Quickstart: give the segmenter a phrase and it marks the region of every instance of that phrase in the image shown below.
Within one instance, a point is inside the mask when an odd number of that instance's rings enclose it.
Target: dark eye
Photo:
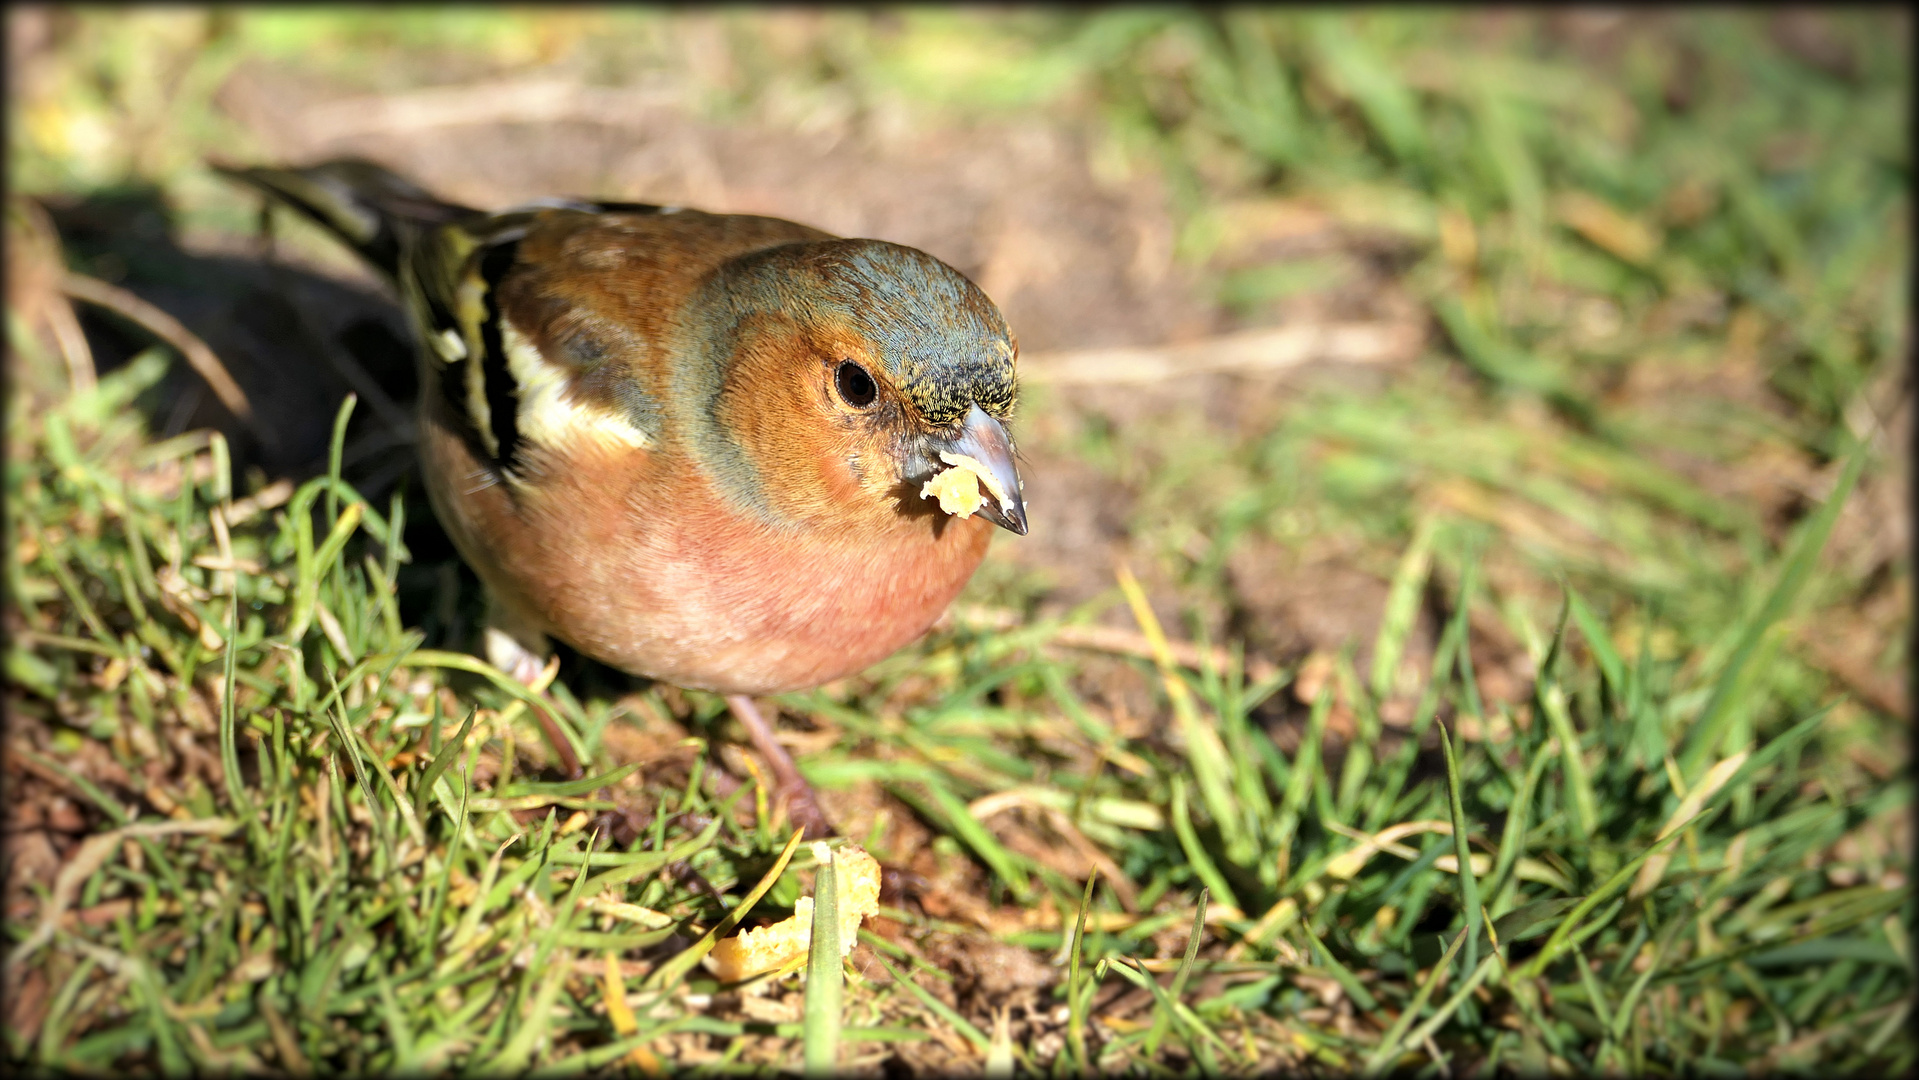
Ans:
[[[856,363],[848,360],[841,362],[836,371],[835,382],[839,394],[851,407],[862,408],[869,406],[876,400],[878,392],[875,381],[865,369]]]

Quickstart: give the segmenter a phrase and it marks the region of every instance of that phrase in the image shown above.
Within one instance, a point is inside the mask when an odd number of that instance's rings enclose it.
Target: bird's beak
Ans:
[[[995,483],[985,484],[985,501],[978,512],[991,521],[1017,535],[1026,535],[1028,525],[1011,437],[1002,423],[974,404],[969,408],[957,437],[938,440],[938,448],[973,458],[986,468]],[[1003,499],[993,493],[995,488],[1006,493]]]

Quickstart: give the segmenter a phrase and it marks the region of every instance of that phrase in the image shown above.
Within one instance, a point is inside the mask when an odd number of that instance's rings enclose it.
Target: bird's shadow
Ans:
[[[900,515],[908,520],[921,521],[929,528],[935,542],[940,541],[954,517],[940,509],[939,504],[922,496],[922,484],[904,480],[894,490]]]
[[[429,644],[468,648],[484,615],[479,586],[436,521],[417,477],[410,421],[418,381],[404,313],[377,283],[330,276],[277,255],[269,235],[188,245],[181,240],[177,217],[158,187],[131,185],[39,200],[59,237],[68,269],[118,287],[167,313],[206,344],[245,394],[252,410],[251,424],[234,415],[177,353],[167,374],[133,401],[154,440],[201,428],[219,430],[230,445],[236,495],[246,495],[284,478],[297,484],[327,471],[335,420],[348,393],[359,395],[345,431],[341,475],[385,514],[396,497],[404,508],[410,562],[401,565],[397,589],[402,620],[427,632]],[[99,375],[107,375],[158,343],[154,333],[121,313],[76,300],[73,307]],[[236,204],[249,197],[235,190]]]

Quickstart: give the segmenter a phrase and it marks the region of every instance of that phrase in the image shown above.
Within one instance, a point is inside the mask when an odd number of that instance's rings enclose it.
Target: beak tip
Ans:
[[[1015,500],[1010,507],[1001,505],[998,501],[989,496],[987,505],[981,509],[982,514],[996,525],[1018,536],[1026,536],[1029,530],[1029,525],[1025,509],[1021,501]]]
[[[1021,537],[1028,533],[1028,521],[1011,440],[1002,422],[992,417],[976,403],[969,408],[958,435],[942,442],[941,446],[973,458],[992,473],[993,483],[983,485],[991,491],[1005,491],[1009,496],[1003,500],[995,494],[988,494],[983,513],[993,523]]]

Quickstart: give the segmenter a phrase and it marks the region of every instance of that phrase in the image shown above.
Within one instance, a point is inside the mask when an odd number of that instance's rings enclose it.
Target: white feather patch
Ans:
[[[602,445],[638,449],[648,448],[652,441],[644,431],[614,413],[568,397],[569,370],[550,361],[507,319],[501,318],[502,339],[507,365],[518,387],[517,426],[521,434],[535,444],[558,448],[584,437]]]
[[[468,352],[465,342],[457,330],[448,327],[432,338],[436,351],[445,362],[452,363],[466,359]]]

